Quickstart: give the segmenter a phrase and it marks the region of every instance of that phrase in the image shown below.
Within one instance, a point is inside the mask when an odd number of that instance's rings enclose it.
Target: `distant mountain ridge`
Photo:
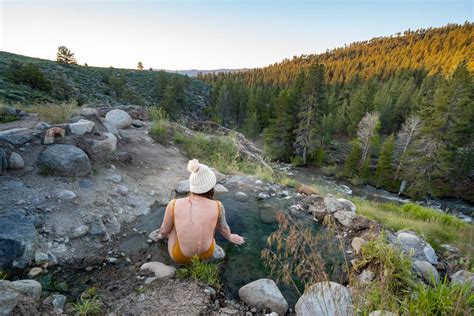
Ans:
[[[173,71],[169,70],[164,70],[167,72],[180,74],[182,75],[186,75],[190,77],[197,77],[200,72],[203,75],[211,74],[228,73],[243,72],[248,71],[253,69],[251,68],[232,69],[222,68],[224,69],[203,70],[196,69],[182,70]]]

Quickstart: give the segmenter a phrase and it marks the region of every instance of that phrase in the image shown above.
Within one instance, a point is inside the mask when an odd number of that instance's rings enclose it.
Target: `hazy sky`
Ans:
[[[270,64],[297,55],[322,52],[355,41],[412,29],[473,21],[473,6],[471,0],[443,0],[419,1],[415,0],[323,1],[271,1],[267,0],[241,1],[224,0],[204,1],[153,1],[149,0],[133,1],[114,0],[104,1],[70,0],[58,1],[10,1],[0,0],[0,50],[54,60],[58,45],[64,45],[74,51],[78,62],[96,66],[135,68],[138,61],[142,61],[146,69],[150,67],[170,70],[195,68],[203,69],[257,67]]]

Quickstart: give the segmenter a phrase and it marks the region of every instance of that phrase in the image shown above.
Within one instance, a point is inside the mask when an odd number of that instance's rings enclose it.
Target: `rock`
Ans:
[[[462,270],[458,271],[451,276],[451,283],[456,284],[461,284],[470,283],[471,285],[471,289],[474,289],[474,273],[465,270]]]
[[[281,315],[285,315],[288,309],[288,304],[274,281],[270,279],[259,279],[244,286],[239,289],[239,295],[240,299],[248,305],[255,307],[259,309],[268,309]]]
[[[57,126],[58,127],[53,127],[48,129],[45,134],[43,142],[45,144],[52,144],[55,142],[55,138],[58,136],[59,136],[63,138],[65,137],[66,133],[65,129]]]
[[[100,116],[97,110],[93,108],[82,108],[79,112],[80,115],[83,116]]]
[[[116,152],[117,148],[117,138],[113,133],[107,132],[102,134],[105,138],[106,139],[98,140],[94,140],[91,149],[91,150],[96,158],[97,157],[100,161],[100,159],[104,159]]]
[[[11,283],[11,284],[17,292],[21,293],[32,298],[36,301],[40,299],[42,291],[42,287],[40,283],[34,280],[28,280],[24,279],[26,280],[20,280],[12,282]]]
[[[257,198],[262,200],[267,199],[270,197],[267,193],[261,192],[260,192],[257,197]]]
[[[338,211],[342,211],[355,212],[351,210],[356,206],[353,203],[347,200],[343,199],[340,200],[335,198],[331,195],[327,195],[324,199],[324,203],[328,212],[333,213],[337,212]]]
[[[407,256],[411,256],[412,260],[427,261],[432,264],[437,264],[438,260],[436,254],[431,246],[420,238],[415,233],[407,231],[398,231],[394,237],[390,236],[390,240],[392,244],[396,246]]]
[[[129,127],[132,123],[132,119],[130,115],[126,112],[122,110],[118,109],[113,109],[106,114],[105,119],[106,122],[109,122],[119,129],[125,129]]]
[[[224,180],[226,176],[218,171],[218,170],[214,168],[210,168],[214,173],[216,177],[216,181],[219,183],[223,181]]]
[[[144,125],[143,121],[135,119],[133,121],[132,119],[132,124],[130,124],[134,127],[139,128],[143,126]]]
[[[122,178],[120,175],[116,174],[113,174],[106,176],[105,179],[106,180],[116,183],[117,183],[121,182]]]
[[[375,310],[377,311],[373,311],[368,315],[371,316],[398,316],[398,314],[397,313],[393,313],[388,311],[380,310]]]
[[[9,211],[0,213],[0,270],[6,270],[12,268],[24,269],[28,265],[33,256],[37,242],[37,234],[34,224],[22,214],[17,211]]]
[[[46,263],[48,263],[48,254],[45,253],[40,251],[35,251],[34,256],[35,264],[38,265],[42,265]]]
[[[347,288],[338,283],[325,281],[317,283],[312,286],[300,297],[295,306],[296,315],[301,316],[326,315],[353,315],[352,302],[351,294]]]
[[[242,201],[243,202],[248,200],[248,195],[245,193],[240,191],[236,193],[235,192],[235,196],[238,201]]]
[[[38,267],[36,267],[32,268],[28,273],[28,275],[30,278],[34,278],[40,275],[43,271],[43,269]]]
[[[12,153],[9,160],[9,167],[14,170],[16,170],[23,169],[25,165],[22,157],[20,154],[13,152]]]
[[[215,260],[221,260],[225,258],[225,252],[222,247],[216,244],[214,250],[212,257]]]
[[[120,186],[117,186],[116,192],[121,195],[124,196],[126,196],[127,195],[129,191],[127,187],[122,185],[118,185]]]
[[[28,142],[29,142],[33,139],[31,131],[27,128],[14,128],[16,129],[12,129],[4,131],[0,131],[0,140],[6,141],[12,145],[19,146],[21,146]]]
[[[79,177],[88,175],[91,171],[91,164],[89,158],[83,150],[73,145],[57,144],[49,146],[39,154],[38,161],[39,167],[47,174],[63,176],[79,176]]]
[[[104,121],[103,124],[106,129],[109,133],[111,133],[116,136],[116,137],[120,139],[121,137],[120,132],[112,123]]]
[[[80,225],[76,227],[75,228],[74,226],[72,230],[71,229],[70,238],[73,239],[79,238],[84,236],[88,233],[89,229],[89,226],[87,225]]]
[[[179,182],[178,183],[175,188],[175,191],[180,194],[190,193],[190,184],[189,180],[183,180]]]
[[[140,271],[146,271],[153,272],[158,279],[172,277],[174,276],[176,270],[174,267],[168,266],[160,262],[147,262],[141,266]]]
[[[43,130],[51,128],[51,125],[45,122],[39,122],[36,126],[35,128],[39,130]]]
[[[58,191],[57,195],[56,195],[58,199],[68,201],[75,199],[78,196],[75,193],[69,190],[63,190],[59,192]]]
[[[56,312],[61,314],[64,309],[64,306],[66,302],[66,296],[58,294],[53,294],[52,297],[52,303],[53,307]]]
[[[369,283],[374,279],[375,275],[376,274],[372,271],[368,269],[364,269],[361,274],[358,276],[358,280],[363,283]]]
[[[346,227],[351,227],[352,223],[352,221],[356,218],[356,214],[354,212],[350,211],[336,211],[334,214],[334,216],[339,223]]]
[[[256,180],[255,183],[257,186],[263,185],[263,181],[260,180]]]
[[[367,242],[364,238],[358,237],[354,237],[354,238],[351,243],[351,245],[355,252],[358,253],[361,251],[363,245],[367,244]]]
[[[11,286],[11,282],[7,281],[1,281],[0,279],[0,316],[9,316],[17,304],[18,304],[20,297],[19,293]]]
[[[337,201],[339,201],[343,206],[344,204],[344,208],[348,211],[356,212],[356,207],[354,203],[349,200],[342,198],[338,198]]]
[[[434,278],[434,282],[435,284],[439,283],[439,275],[436,269],[429,262],[425,261],[419,261],[417,260],[413,262],[413,268],[418,275],[422,278],[424,282],[428,284],[432,284],[432,277]]]
[[[228,192],[228,189],[223,185],[218,183],[218,184],[215,185],[214,189],[215,193],[219,194],[220,193],[224,193]]]
[[[69,126],[70,129],[72,134],[77,135],[82,135],[86,133],[90,133],[94,127],[95,123],[91,121],[83,119],[81,119],[75,123],[70,123]]]
[[[205,293],[211,297],[215,297],[217,293],[216,294],[216,290],[209,286],[205,286],[203,290],[204,290]]]
[[[107,235],[106,227],[105,226],[102,220],[103,219],[99,219],[95,222],[94,222],[90,225],[90,229],[89,231],[91,235],[96,236],[103,236]]]

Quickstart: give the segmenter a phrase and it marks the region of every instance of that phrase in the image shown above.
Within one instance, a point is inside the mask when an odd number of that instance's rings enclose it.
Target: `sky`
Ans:
[[[403,0],[329,1],[317,0],[311,1],[255,0],[251,1],[223,0],[192,1],[112,0],[93,1],[89,0],[25,0],[14,1],[0,0],[0,50],[35,57],[54,60],[58,46],[64,45],[73,51],[79,64],[108,67],[135,68],[140,60],[146,68],[174,70],[194,69],[247,68],[260,67],[304,54],[319,53],[353,42],[397,33],[405,30],[441,26],[451,23],[473,22],[473,0]]]

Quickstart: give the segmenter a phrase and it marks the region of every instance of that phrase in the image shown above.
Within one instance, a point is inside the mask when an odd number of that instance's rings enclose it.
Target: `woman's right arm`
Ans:
[[[244,238],[236,234],[232,234],[230,229],[226,221],[225,210],[225,209],[221,202],[218,202],[220,206],[220,211],[217,226],[217,228],[223,237],[232,243],[237,245],[241,245],[245,242]]]

